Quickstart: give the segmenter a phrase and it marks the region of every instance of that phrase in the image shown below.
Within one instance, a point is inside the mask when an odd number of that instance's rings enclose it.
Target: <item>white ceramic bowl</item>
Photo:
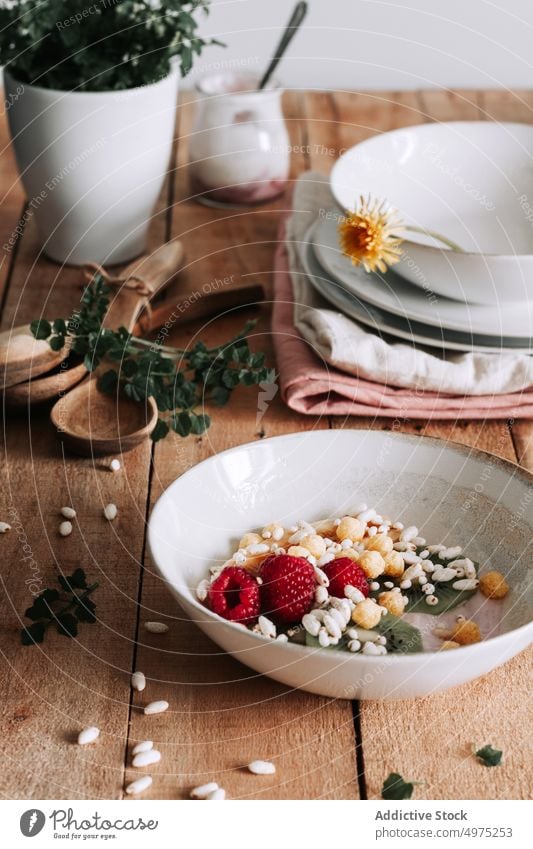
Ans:
[[[212,640],[246,665],[289,686],[336,698],[406,698],[428,694],[468,681],[493,669],[527,646],[533,636],[526,599],[530,560],[526,554],[533,530],[526,520],[531,490],[531,476],[515,466],[479,451],[437,440],[378,431],[330,430],[287,435],[237,447],[204,461],[181,476],[160,497],[149,520],[149,544],[158,570],[186,613]],[[513,590],[503,602],[487,601],[492,625],[483,642],[451,651],[372,657],[269,641],[216,616],[196,600],[195,588],[213,563],[228,558],[242,532],[276,519],[290,525],[299,518],[314,519],[343,514],[362,500],[401,520],[416,523],[428,539],[463,545],[473,558],[507,573]],[[433,628],[437,617],[423,616]]]
[[[353,209],[361,194],[385,200],[399,211],[404,223],[435,231],[458,244],[465,253],[452,252],[430,237],[406,232],[403,259],[393,269],[418,286],[444,296],[471,303],[488,304],[533,299],[533,127],[516,123],[452,122],[420,125],[381,134],[352,147],[338,161],[332,171],[331,186],[334,197],[342,209]]]

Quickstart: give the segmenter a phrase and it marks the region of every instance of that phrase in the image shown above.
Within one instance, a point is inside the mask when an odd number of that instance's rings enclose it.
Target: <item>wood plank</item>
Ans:
[[[427,783],[415,793],[418,798],[521,798],[524,793],[523,783],[515,773],[514,763],[526,766],[524,752],[527,748],[525,725],[520,722],[527,719],[524,697],[532,656],[524,654],[491,675],[450,692],[422,699],[397,702],[364,702],[360,704],[359,716],[362,738],[366,788],[369,798],[379,798],[383,781],[391,771],[398,771],[407,779],[424,779]],[[504,422],[415,423],[404,421],[394,426],[402,432],[418,433],[470,445],[514,461],[515,454],[509,426]],[[509,765],[498,777],[500,793],[469,752],[471,742],[485,743],[490,741],[506,750]],[[428,120],[453,120],[454,97],[423,93],[421,97],[422,117]],[[393,423],[380,420],[346,418],[338,426],[346,427],[366,427],[390,429]],[[438,746],[434,735],[435,717],[454,717],[452,728],[445,738],[440,730]],[[465,116],[465,99],[460,98],[459,115]],[[346,121],[352,126],[355,118],[349,110]],[[519,715],[518,724],[507,719]],[[380,121],[388,123],[382,109]],[[349,109],[350,104],[345,101],[342,109]],[[513,681],[512,693],[507,683]]]
[[[484,116],[481,107],[479,92],[475,90],[466,90],[454,91],[447,89],[432,89],[419,91],[420,115],[422,121],[437,122],[482,120]]]
[[[480,97],[485,113],[485,117],[490,120],[529,123],[533,123],[533,91],[508,91],[496,90],[480,92]],[[533,423],[529,421],[517,420],[512,424],[512,435],[518,462],[533,472]]]
[[[136,663],[151,679],[141,698],[135,698],[135,706],[157,697],[170,701],[170,711],[153,719],[134,711],[130,739],[154,738],[163,755],[161,766],[151,770],[155,781],[147,795],[156,798],[185,797],[192,785],[215,777],[232,798],[357,798],[354,734],[350,705],[295,692],[253,673],[222,652],[183,617],[148,560],[145,570],[141,602],[142,617],[167,618],[171,627],[163,639],[140,633]],[[237,282],[252,275],[266,284],[271,282],[273,249],[280,214],[287,203],[286,199],[250,212],[211,211],[187,201],[184,150],[179,155],[173,235],[186,237],[188,285],[197,286],[216,277],[233,276]],[[173,435],[156,446],[151,502],[178,475],[200,460],[225,448],[262,437],[316,426],[315,420],[293,414],[276,397],[259,423],[257,419],[257,390],[238,390],[227,409],[214,411],[214,423],[206,436],[182,441]],[[244,317],[224,317],[203,328],[177,329],[172,339],[179,345],[199,331],[212,342],[226,338],[241,325]],[[275,776],[256,779],[241,768],[253,758],[272,758],[279,768]],[[263,309],[254,344],[271,356],[268,309]],[[191,118],[189,110],[182,110],[181,141],[185,149]],[[294,145],[302,145],[301,131],[295,118],[290,118]],[[295,156],[295,168],[304,166],[305,152]],[[285,106],[289,115],[294,115],[295,101]]]
[[[4,451],[6,481],[2,490],[0,516],[12,525],[12,530],[1,538],[2,552],[1,577],[2,687],[2,731],[11,766],[0,778],[0,794],[5,798],[119,798],[122,794],[130,692],[129,680],[137,615],[137,596],[142,556],[151,448],[148,442],[123,458],[121,474],[112,474],[104,460],[80,459],[63,454],[44,409],[7,415]],[[30,220],[20,241],[1,327],[24,322],[43,314],[52,317],[65,314],[79,301],[81,276],[79,270],[60,267],[39,257],[39,243],[34,221]],[[57,573],[67,574],[79,565],[100,584],[94,596],[97,606],[98,623],[82,626],[75,641],[51,632],[42,646],[21,647],[20,630],[23,612],[32,602],[32,594],[54,584]],[[60,507],[72,504],[78,513],[73,534],[65,539],[58,535]],[[166,188],[152,227],[150,242],[154,246],[166,238]],[[100,742],[83,750],[73,744],[80,729],[93,724],[101,729]],[[112,524],[103,519],[102,507],[111,500],[119,505],[119,516]]]
[[[1,210],[0,223],[0,304],[6,291],[6,284],[16,251],[18,230],[23,228],[23,218],[25,202],[25,195],[19,179],[15,161],[14,151],[11,145],[7,122],[7,114],[8,104],[4,103],[0,116],[0,206]],[[0,87],[0,96],[4,102],[4,92]]]

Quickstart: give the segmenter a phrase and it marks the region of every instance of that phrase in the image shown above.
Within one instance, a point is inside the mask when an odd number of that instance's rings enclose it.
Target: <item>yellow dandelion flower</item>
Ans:
[[[402,253],[401,246],[403,239],[395,233],[402,226],[395,210],[387,206],[384,201],[373,200],[370,196],[366,199],[361,195],[359,208],[352,212],[348,212],[339,226],[340,244],[344,254],[357,266],[362,265],[367,272],[379,271],[383,273],[392,265],[400,261]]]

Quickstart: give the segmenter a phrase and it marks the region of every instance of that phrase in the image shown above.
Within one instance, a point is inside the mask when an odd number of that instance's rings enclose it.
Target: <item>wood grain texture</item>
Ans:
[[[149,446],[142,446],[123,459],[123,472],[113,476],[102,462],[64,456],[43,411],[7,416],[4,452],[5,476],[0,514],[14,529],[0,538],[2,549],[2,719],[6,764],[0,783],[0,795],[15,798],[121,798],[124,782],[140,774],[126,767],[133,742],[150,737],[163,754],[161,763],[150,769],[155,781],[146,798],[184,798],[192,785],[215,777],[233,798],[358,798],[360,789],[371,798],[379,797],[381,784],[390,770],[427,783],[415,791],[418,798],[522,798],[528,794],[525,732],[531,719],[527,709],[531,654],[527,652],[485,678],[451,692],[411,702],[367,702],[355,707],[355,729],[350,702],[334,702],[288,689],[258,675],[220,651],[180,613],[145,551],[145,520],[164,487],[194,464],[225,448],[268,436],[326,426],[325,421],[294,414],[276,397],[259,417],[256,390],[238,390],[228,408],[218,411],[207,435],[183,440],[173,436],[155,446],[152,466]],[[267,302],[255,311],[229,311],[220,316],[174,326],[169,339],[184,346],[200,336],[215,344],[239,329],[246,317],[259,317],[252,345],[272,355],[268,302],[271,292],[274,248],[281,216],[290,206],[289,195],[251,210],[210,210],[190,198],[186,170],[192,111],[188,94],[181,114],[179,151],[153,225],[153,245],[171,236],[185,241],[186,263],[176,288],[177,297],[259,283],[267,290]],[[285,103],[293,154],[292,181],[309,166],[328,174],[339,151],[377,132],[430,120],[532,120],[533,97],[528,93],[430,91],[406,93],[287,93]],[[56,570],[70,571],[79,564],[98,579],[98,625],[84,627],[77,642],[54,635],[41,647],[23,648],[19,643],[20,614],[32,601],[27,579],[36,575],[48,584]],[[2,328],[37,317],[64,314],[79,298],[79,272],[54,265],[39,255],[38,239],[31,219],[18,246],[6,298]],[[529,423],[467,422],[421,424],[403,421],[399,429],[460,442],[533,467],[532,427]],[[0,188],[12,196],[0,211],[0,237],[15,227],[23,204],[9,148],[0,157]],[[473,759],[469,746],[489,742],[505,751],[504,765],[488,771]],[[80,514],[72,537],[58,538],[58,508],[72,502]],[[80,728],[92,723],[103,729],[99,743],[84,750],[71,743]],[[243,767],[254,758],[273,758],[279,768],[275,776],[250,776]],[[375,419],[348,418],[331,422],[334,427],[391,428],[393,423]],[[145,718],[141,705],[158,697],[170,701],[169,712]],[[138,667],[149,679],[145,692],[132,697],[128,677]],[[102,506],[110,500],[119,505],[119,518],[110,525],[101,516]],[[167,620],[170,632],[158,636],[144,630],[144,621]],[[8,278],[5,264],[0,267],[0,288]],[[444,716],[448,724],[445,735],[437,726]],[[0,142],[7,138],[0,120]],[[365,777],[356,775],[364,760]]]
[[[7,412],[2,460],[4,469],[0,513],[13,527],[2,539],[0,619],[2,655],[2,693],[1,723],[5,743],[4,756],[9,765],[0,778],[0,796],[8,798],[119,798],[122,793],[130,692],[129,679],[131,670],[147,501],[150,447],[147,443],[123,458],[123,470],[118,476],[110,473],[106,460],[81,460],[64,453],[45,410]],[[61,267],[40,257],[35,222],[30,219],[19,242],[2,321],[2,328],[43,315],[51,318],[66,314],[79,302],[81,274],[77,269]],[[23,611],[32,603],[33,595],[54,584],[56,574],[68,574],[79,565],[100,584],[94,597],[97,604],[98,624],[82,626],[75,641],[51,632],[42,646],[24,647],[19,643]],[[152,226],[151,245],[157,245],[166,238],[166,189]],[[61,506],[73,505],[78,514],[72,535],[63,539],[58,533]],[[73,744],[79,729],[94,724],[102,730],[98,744],[82,749]],[[103,519],[103,506],[112,501],[120,506],[119,516],[112,524]]]
[[[149,684],[133,706],[163,697],[172,705],[166,714],[147,718],[134,709],[130,739],[153,738],[164,755],[160,766],[151,770],[155,780],[147,796],[155,798],[185,798],[193,785],[215,778],[233,798],[357,798],[354,733],[350,705],[291,691],[251,671],[221,651],[182,616],[148,560],[145,567],[140,602],[141,621],[148,616],[169,621],[171,631],[161,639],[140,629],[136,664],[149,678]],[[270,288],[273,249],[284,198],[250,215],[241,214],[235,222],[235,212],[212,211],[195,204],[185,204],[187,189],[183,152],[179,154],[175,196],[177,205],[172,235],[186,240],[189,274],[194,265],[196,279],[207,281],[229,277],[235,286],[252,276]],[[295,416],[276,398],[262,418],[258,419],[257,390],[239,390],[228,408],[217,411],[213,425],[204,437],[184,441],[174,436],[156,445],[151,495],[151,504],[174,478],[204,458],[232,446],[259,438],[316,426],[313,419]],[[223,341],[240,328],[246,315],[225,316],[204,326],[176,326],[172,341],[181,345],[200,333],[212,344]],[[253,343],[272,358],[268,311],[263,308]],[[255,758],[272,758],[277,764],[277,774],[266,777],[251,776],[244,767]],[[192,117],[189,110],[182,110],[180,142],[184,149]],[[295,147],[300,133],[293,102],[287,105]],[[187,236],[182,231],[186,220]]]

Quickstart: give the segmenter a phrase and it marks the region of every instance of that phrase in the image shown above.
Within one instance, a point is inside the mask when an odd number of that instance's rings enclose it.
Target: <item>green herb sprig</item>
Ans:
[[[251,352],[246,336],[254,327],[255,322],[248,322],[239,334],[220,346],[208,348],[201,340],[188,350],[167,347],[134,336],[124,328],[114,331],[102,326],[111,291],[100,274],[96,274],[84,291],[79,309],[67,320],[59,318],[52,322],[42,319],[31,322],[31,330],[35,338],[48,341],[51,348],[57,351],[67,344],[72,353],[81,357],[87,369],[92,373],[104,360],[115,365],[100,374],[98,384],[101,391],[110,394],[119,392],[132,401],[143,403],[152,396],[161,414],[152,435],[154,442],[164,437],[172,430],[182,437],[205,433],[211,422],[209,415],[197,411],[206,401],[222,407],[229,401],[232,391],[239,385],[250,386],[274,382],[276,372],[265,367],[264,354]]]
[[[493,767],[497,766],[501,763],[503,752],[494,748],[489,743],[478,750],[474,752],[479,761],[488,767]]]
[[[424,783],[415,781],[411,782],[406,782],[399,773],[391,773],[384,782],[381,794],[382,799],[387,800],[403,800],[411,798],[416,785],[420,785]]]
[[[23,645],[30,645],[43,642],[47,628],[54,624],[58,633],[67,637],[76,637],[78,632],[78,624],[82,622],[92,624],[96,621],[95,611],[96,607],[90,596],[98,586],[96,582],[89,585],[83,569],[77,568],[69,577],[59,576],[57,580],[61,589],[47,588],[35,598],[34,604],[25,611],[25,616],[32,621],[31,625],[23,627],[21,631],[21,640]]]

